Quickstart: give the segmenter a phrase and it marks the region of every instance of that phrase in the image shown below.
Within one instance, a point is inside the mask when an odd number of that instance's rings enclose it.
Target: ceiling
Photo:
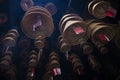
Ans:
[[[61,76],[55,77],[55,80],[115,80],[116,77],[120,76],[120,54],[120,50],[116,47],[114,43],[110,42],[110,43],[106,45],[109,49],[109,53],[105,55],[100,55],[94,46],[94,50],[93,54],[96,58],[102,65],[103,68],[102,69],[100,74],[92,70],[90,64],[88,63],[87,56],[83,54],[79,45],[72,47],[71,53],[69,54],[74,53],[80,56],[80,58],[83,63],[85,67],[85,75],[83,76],[79,76],[75,74],[72,70],[72,66],[70,62],[68,61],[66,61],[64,54],[60,52],[59,48],[58,39],[58,38],[60,34],[58,26],[58,24],[62,16],[67,13],[75,13],[82,17],[85,20],[94,18],[93,16],[88,13],[87,5],[88,5],[91,0],[71,0],[71,6],[68,7],[69,0],[33,0],[36,6],[43,6],[49,2],[53,2],[56,6],[57,8],[57,12],[56,14],[51,17],[53,17],[54,25],[55,29],[53,34],[48,38],[46,38],[46,45],[44,49],[42,58],[38,65],[37,69],[36,70],[36,76],[34,80],[41,80],[43,75],[45,72],[45,67],[48,62],[49,58],[48,57],[51,52],[51,51],[55,51],[59,54],[60,62],[62,70],[63,71]],[[11,29],[14,28],[18,30],[20,35],[17,42],[16,46],[12,49],[13,51],[14,56],[13,57],[13,63],[16,64],[17,69],[17,73],[16,75],[17,79],[15,80],[26,80],[27,65],[29,54],[31,50],[35,50],[38,51],[34,46],[34,40],[31,39],[26,37],[24,33],[22,32],[21,27],[21,20],[24,15],[25,11],[23,11],[20,5],[21,0],[0,0],[0,13],[5,13],[8,17],[8,21],[4,24],[0,25],[0,57],[3,57],[2,51],[3,51],[2,39],[5,34]],[[102,20],[107,23],[117,24],[120,19],[120,1],[118,0],[108,0],[106,1],[110,1],[111,5],[118,11],[116,17],[114,18],[107,17],[103,19]],[[20,48],[20,41],[25,38],[26,38],[29,40],[28,44],[22,45],[25,46],[27,45],[29,47],[25,52],[21,51],[24,50],[25,47]],[[5,78],[0,76],[0,80],[5,80]],[[91,45],[93,45],[92,42]]]

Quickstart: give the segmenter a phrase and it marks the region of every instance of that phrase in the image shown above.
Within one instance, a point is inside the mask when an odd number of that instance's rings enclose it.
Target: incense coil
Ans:
[[[5,45],[10,47],[14,47],[16,43],[15,39],[14,39],[10,37],[7,37],[3,39],[3,44],[5,44]]]
[[[60,67],[60,65],[58,61],[56,60],[52,60],[49,64],[49,65],[51,68],[52,69]]]
[[[91,65],[94,70],[99,71],[101,67],[101,65],[95,60],[94,56],[90,55],[89,54],[88,59]]]
[[[48,3],[44,6],[51,14],[51,15],[55,15],[57,13],[57,9],[56,5],[50,2]]]
[[[42,7],[38,6],[34,6],[30,8],[29,8],[25,14],[26,16],[28,13],[35,12],[43,12],[49,16],[52,17],[48,10]]]
[[[56,56],[51,56],[49,60],[50,63],[52,61],[55,60],[59,61],[59,58]]]
[[[106,13],[105,13],[108,8],[109,8],[110,4],[107,2],[105,1],[101,1],[97,3],[93,6],[92,11],[93,16],[99,19],[106,17]]]
[[[0,62],[0,67],[4,69],[8,69],[10,65],[9,61],[5,60],[4,60]]]
[[[12,47],[16,45],[16,41],[18,36],[19,36],[19,33],[16,31],[18,30],[12,29],[9,31],[8,32],[5,36],[3,40],[3,44],[8,45],[6,46]]]
[[[68,43],[67,42],[65,39],[61,38],[60,42],[59,40],[60,46],[60,52],[61,50],[64,54],[65,53],[71,50],[71,45]]]
[[[8,33],[12,33],[16,35],[16,37],[19,37],[19,34],[17,30],[16,29],[12,29],[8,31]]]
[[[21,23],[23,32],[29,37],[34,39],[39,36],[48,37],[53,33],[54,28],[53,21],[51,16],[47,14],[45,14],[49,12],[47,12],[45,13],[45,12],[46,8],[45,11],[43,7],[41,11],[40,10],[36,11],[35,11],[31,8],[33,10],[28,13],[26,11],[27,15],[26,13],[25,16],[23,18]],[[41,21],[41,25],[36,26],[39,28],[37,30],[33,31],[33,24],[34,26],[36,22],[36,20],[37,22],[39,17]],[[39,9],[41,9],[40,7]],[[29,25],[29,29],[28,27]]]
[[[73,20],[82,21],[83,19],[76,14],[68,14],[64,15],[61,19],[59,23],[59,29],[61,33],[62,33],[66,23],[67,23],[67,21]]]
[[[37,59],[37,55],[33,54],[30,56],[30,59]]]
[[[31,59],[29,62],[29,66],[31,67],[35,67],[37,64],[37,60],[35,59]]]
[[[74,63],[73,67],[73,71],[77,72],[77,69],[80,69],[82,72],[84,69],[84,67],[82,63],[78,62]]]
[[[112,40],[115,34],[113,28],[109,25],[102,22],[97,21],[99,22],[94,22],[94,20],[89,22],[91,23],[89,24],[88,25],[88,34],[94,44],[98,44],[99,43],[104,44],[104,45],[110,41],[111,40]],[[109,41],[103,41],[98,38],[99,33],[100,34],[104,34],[109,40]]]
[[[91,15],[92,13],[92,8],[96,3],[102,1],[100,0],[92,0],[88,5],[88,10]]]
[[[49,56],[50,57],[54,56],[58,56],[59,55],[55,52],[51,52]]]
[[[25,11],[26,11],[35,4],[34,3],[32,0],[21,0],[21,4],[20,2],[21,8]],[[30,4],[27,4],[28,3]]]
[[[106,11],[110,6],[110,4],[106,1],[96,0],[91,1],[88,5],[88,10],[90,14],[99,19],[106,17]]]

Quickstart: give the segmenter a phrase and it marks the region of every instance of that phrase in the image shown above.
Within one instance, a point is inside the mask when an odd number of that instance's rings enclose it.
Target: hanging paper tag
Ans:
[[[98,36],[100,40],[107,42],[109,42],[110,41],[108,37],[107,36],[103,34],[99,34]]]
[[[80,34],[85,32],[82,27],[73,27],[73,29],[76,34]]]
[[[53,69],[54,75],[55,77],[57,74],[57,72],[55,68]]]
[[[30,77],[34,77],[35,70],[33,69],[35,68],[31,68],[30,71]]]
[[[61,69],[60,68],[56,68],[58,76],[59,75],[61,75]]]
[[[116,16],[117,12],[117,10],[111,7],[109,7],[106,11],[106,15],[110,17],[114,17],[113,18]]]

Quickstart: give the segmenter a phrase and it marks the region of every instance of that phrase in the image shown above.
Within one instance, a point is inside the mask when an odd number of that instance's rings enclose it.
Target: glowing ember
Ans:
[[[73,29],[76,34],[80,34],[85,32],[82,27],[73,27]]]

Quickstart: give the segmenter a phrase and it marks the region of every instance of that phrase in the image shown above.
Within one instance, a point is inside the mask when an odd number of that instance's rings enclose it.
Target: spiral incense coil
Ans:
[[[55,52],[51,52],[49,56],[50,57],[54,56],[58,56],[59,55]]]
[[[44,37],[40,36],[39,35],[36,39],[35,37],[35,41],[34,44],[36,48],[40,49],[44,48],[45,44],[45,40]]]
[[[33,0],[21,0],[21,8],[25,11],[26,11],[31,7],[35,4],[34,3]]]
[[[93,6],[92,11],[93,16],[99,19],[106,17],[106,11],[109,7],[111,5],[107,2],[105,1],[101,1],[97,3]]]
[[[29,62],[29,66],[31,67],[35,67],[37,64],[37,60],[35,59],[31,59]]]
[[[91,22],[88,26],[88,33],[93,43],[96,44],[100,43],[105,45],[107,43],[111,40],[112,40],[115,34],[113,28],[107,24],[100,22],[94,22],[94,19],[92,23],[92,20]]]
[[[37,55],[33,54],[30,56],[30,59],[37,59]]]
[[[0,13],[0,24],[5,24],[8,20],[8,18],[6,14],[4,13]]]
[[[61,19],[59,23],[59,29],[61,33],[62,33],[66,23],[68,22],[66,21],[73,20],[77,20],[82,21],[83,19],[76,14],[67,14],[65,15],[61,18]]]
[[[72,54],[71,57],[71,61],[73,66],[73,70],[79,74],[80,76],[83,72],[83,68],[84,69],[83,65],[80,60],[79,58],[80,57],[75,54]]]
[[[88,59],[91,65],[94,70],[99,71],[101,67],[101,65],[95,60],[94,56],[90,55],[89,54]]]
[[[81,39],[80,46],[83,47],[83,52],[84,54],[88,54],[92,53],[93,49],[91,45],[87,42],[86,43],[83,39],[82,41]]]
[[[51,14],[51,15],[55,15],[57,13],[57,9],[56,5],[50,2],[46,4],[45,7]]]
[[[49,37],[53,32],[54,28],[52,17],[51,18],[50,14],[45,8],[37,7],[33,8],[35,7],[33,7],[27,11],[22,20],[21,24],[23,32],[29,37],[33,39],[34,39],[39,36],[45,37]]]
[[[52,69],[60,67],[60,65],[58,61],[56,60],[52,60],[49,65],[51,68]]]
[[[52,60],[55,60],[59,61],[59,58],[56,56],[51,56],[49,60],[50,63]]]
[[[12,47],[16,45],[16,41],[18,36],[19,36],[19,33],[16,31],[18,30],[12,29],[9,31],[8,32],[5,36],[3,40],[3,44],[5,44],[7,46]]]
[[[105,45],[98,43],[100,44],[96,44],[97,49],[103,54],[104,54],[108,53],[108,49],[105,47],[103,46]]]
[[[91,15],[92,13],[92,9],[93,7],[96,3],[102,1],[100,0],[95,0],[91,1],[88,5],[88,10]]]
[[[18,38],[19,36],[19,34],[17,30],[16,29],[12,29],[8,31],[8,33],[12,33],[16,35]]]
[[[65,53],[71,50],[71,45],[68,43],[67,42],[65,39],[61,38],[60,42],[59,40],[60,46],[60,52],[61,50],[64,54]]]
[[[73,71],[77,72],[80,76],[81,74],[82,76],[84,68],[83,64],[82,64],[78,62],[76,62],[73,66]]]
[[[88,5],[88,10],[90,14],[99,19],[106,18],[104,17],[109,16],[113,15],[113,14],[110,10],[110,13],[107,13],[107,11],[110,7],[110,4],[106,1],[96,0],[91,1]],[[109,12],[109,11],[108,10],[108,12]],[[115,11],[115,13],[116,13],[116,12]],[[109,15],[108,16],[108,14],[109,14]]]
[[[82,18],[75,14],[65,14],[67,15],[63,16],[59,24],[59,28],[62,35],[63,39],[66,39],[67,43],[71,44],[72,45],[78,45],[82,38],[86,41],[87,41],[88,37],[86,34],[87,27],[86,29],[85,23],[86,22],[82,21]]]
[[[28,13],[35,12],[43,12],[49,16],[52,17],[48,10],[42,7],[38,6],[34,6],[30,8],[28,9],[30,10],[26,10],[28,11],[24,14],[27,15]]]
[[[9,69],[6,73],[7,80],[16,80],[16,66],[15,65],[11,65]]]

